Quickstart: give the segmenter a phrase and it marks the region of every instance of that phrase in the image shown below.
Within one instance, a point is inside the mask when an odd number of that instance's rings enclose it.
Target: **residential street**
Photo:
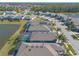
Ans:
[[[64,25],[61,25],[62,22],[57,21],[59,20],[54,19],[54,20],[56,23],[57,27],[60,27],[63,34],[64,34],[68,41],[72,46],[77,54],[78,56],[79,54],[79,41],[78,41],[73,38],[72,38],[71,34],[72,36],[72,32],[70,31],[68,31],[64,28],[68,28]],[[48,19],[50,21],[51,21],[50,18],[43,16],[43,18]],[[51,17],[51,19],[52,19],[52,18]]]
[[[64,29],[68,27],[61,25],[59,21],[57,19],[56,21],[56,25],[61,28],[62,33],[64,34],[68,41],[72,46],[77,54],[78,56],[79,54],[79,42],[77,41],[73,38],[72,38],[71,34],[72,36],[72,32],[70,31],[66,31],[68,30]]]

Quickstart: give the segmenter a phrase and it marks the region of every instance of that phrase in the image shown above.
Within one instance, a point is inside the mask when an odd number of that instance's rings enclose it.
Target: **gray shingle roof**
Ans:
[[[47,32],[32,32],[30,39],[30,41],[51,41],[56,40],[56,36],[55,33]]]
[[[29,27],[29,31],[50,31],[44,27],[45,26],[37,25],[32,25]]]
[[[58,50],[62,49],[60,46],[56,44],[49,44],[45,43],[47,44],[39,43],[22,43],[17,54],[17,56],[49,56],[58,55],[57,51],[54,49],[60,49]],[[62,50],[62,51],[63,51],[64,50]]]

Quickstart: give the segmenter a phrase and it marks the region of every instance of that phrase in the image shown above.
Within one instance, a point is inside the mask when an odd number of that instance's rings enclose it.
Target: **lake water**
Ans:
[[[70,17],[77,18],[79,18],[79,14],[77,13],[67,13],[69,14],[64,14]]]
[[[7,41],[10,37],[10,36],[16,32],[17,29],[18,31],[19,25],[15,24],[0,24],[0,48],[3,47],[3,46]]]

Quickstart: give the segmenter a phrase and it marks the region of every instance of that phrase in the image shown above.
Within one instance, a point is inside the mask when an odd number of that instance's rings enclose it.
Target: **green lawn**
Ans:
[[[43,22],[45,20],[43,18],[37,17],[32,21],[37,22]]]
[[[77,40],[79,40],[78,38],[79,36],[78,34],[74,34],[76,35],[72,35],[73,38]]]
[[[72,55],[76,55],[76,54],[74,50],[70,44],[67,44],[67,47],[64,43],[65,52],[66,50],[65,54],[71,56],[71,53],[68,51],[70,51],[74,54]]]

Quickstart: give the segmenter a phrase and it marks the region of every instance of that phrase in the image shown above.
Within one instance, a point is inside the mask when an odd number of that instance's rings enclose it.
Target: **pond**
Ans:
[[[10,37],[11,35],[15,33],[18,29],[20,25],[16,24],[0,24],[0,47],[1,49]]]

